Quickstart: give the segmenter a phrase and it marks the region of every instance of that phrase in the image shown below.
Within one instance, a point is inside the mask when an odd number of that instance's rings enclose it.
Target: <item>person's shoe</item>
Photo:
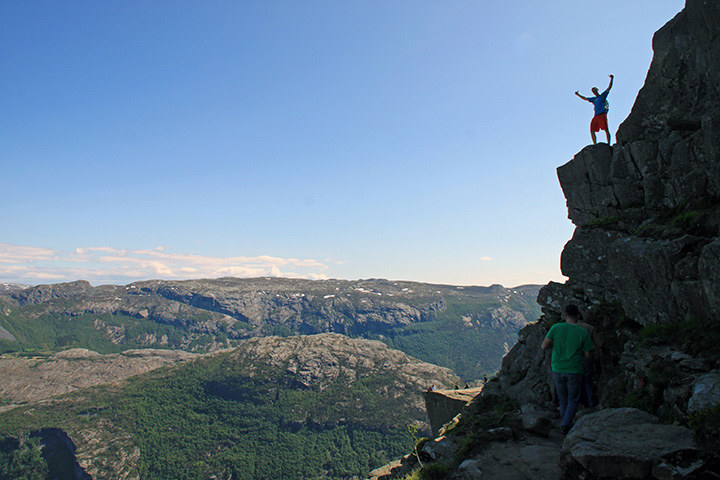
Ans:
[[[562,435],[567,435],[570,430],[570,427],[566,426],[561,426],[560,425],[559,430]]]

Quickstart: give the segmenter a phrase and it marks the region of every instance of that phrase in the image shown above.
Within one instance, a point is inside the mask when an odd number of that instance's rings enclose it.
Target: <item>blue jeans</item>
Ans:
[[[583,382],[583,374],[561,373],[553,372],[553,379],[556,387],[559,403],[561,419],[561,426],[570,428],[573,424],[573,420],[576,413],[582,392]]]

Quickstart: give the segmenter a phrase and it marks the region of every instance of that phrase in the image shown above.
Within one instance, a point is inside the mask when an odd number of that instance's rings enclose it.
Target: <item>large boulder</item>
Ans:
[[[697,413],[714,408],[720,405],[720,371],[716,371],[703,375],[697,379],[693,389],[692,395],[688,402],[688,413],[692,414]]]
[[[631,408],[620,408],[604,410],[581,417],[566,438],[563,444],[560,462],[567,474],[576,475],[583,471],[595,478],[632,479],[658,478],[659,472],[679,471],[688,469],[687,465],[672,465],[674,459],[681,458],[686,462],[691,458],[690,465],[695,463],[699,469],[702,464],[696,443],[690,430],[676,425],[661,424],[658,418],[645,412]]]

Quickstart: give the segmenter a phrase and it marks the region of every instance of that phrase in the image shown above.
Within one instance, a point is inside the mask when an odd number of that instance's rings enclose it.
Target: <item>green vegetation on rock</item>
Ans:
[[[116,353],[129,349],[147,347],[181,349],[184,345],[183,338],[186,333],[182,329],[169,325],[159,324],[151,320],[110,313],[96,314],[85,313],[77,316],[71,316],[55,313],[40,313],[34,315],[31,309],[15,310],[7,316],[0,316],[0,325],[12,333],[17,341],[0,340],[0,353],[17,352],[53,352],[68,348],[84,348],[100,353]]]
[[[20,440],[9,437],[0,437],[0,478],[18,480],[44,480],[49,474],[49,470],[45,460],[43,459],[40,447],[40,443],[38,439],[24,439]]]
[[[499,365],[498,361],[517,340],[517,332],[524,324],[524,317],[518,314],[514,317],[509,313],[508,318],[495,322],[488,312],[497,311],[503,307],[502,302],[495,300],[479,305],[477,300],[465,298],[449,298],[445,309],[438,313],[435,321],[413,324],[393,329],[380,340],[392,347],[429,362],[450,368],[462,378],[469,380],[481,378],[483,374],[490,376],[497,372]],[[515,311],[529,311],[528,305],[515,305]],[[515,327],[509,329],[508,323]]]
[[[439,368],[425,364],[373,342],[354,340],[338,335],[258,339],[248,342],[247,347],[198,359],[179,366],[161,368],[127,380],[124,384],[89,388],[45,402],[19,407],[0,414],[4,465],[16,464],[20,457],[29,470],[39,464],[36,445],[22,440],[50,426],[67,433],[71,438],[94,437],[108,449],[97,462],[118,465],[132,463],[133,473],[146,480],[208,478],[214,474],[220,478],[250,479],[347,478],[361,475],[403,454],[413,445],[405,427],[423,413],[417,405],[423,380],[413,372],[427,371],[429,375],[444,375]],[[324,357],[325,366],[312,363],[323,355],[315,352],[331,352]],[[12,469],[5,465],[0,478]]]

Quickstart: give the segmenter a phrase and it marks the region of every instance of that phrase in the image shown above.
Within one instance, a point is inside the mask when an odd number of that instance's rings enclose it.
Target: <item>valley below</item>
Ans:
[[[405,453],[414,443],[409,427],[423,436],[430,432],[422,392],[430,388],[453,388],[495,373],[505,352],[511,347],[520,328],[537,318],[536,287],[464,287],[378,280],[355,281],[312,281],[264,278],[141,282],[129,285],[93,287],[86,282],[28,287],[11,285],[0,296],[0,320],[3,382],[0,389],[0,469],[23,463],[21,468],[54,478],[130,479],[203,478],[256,479],[357,478]]]

